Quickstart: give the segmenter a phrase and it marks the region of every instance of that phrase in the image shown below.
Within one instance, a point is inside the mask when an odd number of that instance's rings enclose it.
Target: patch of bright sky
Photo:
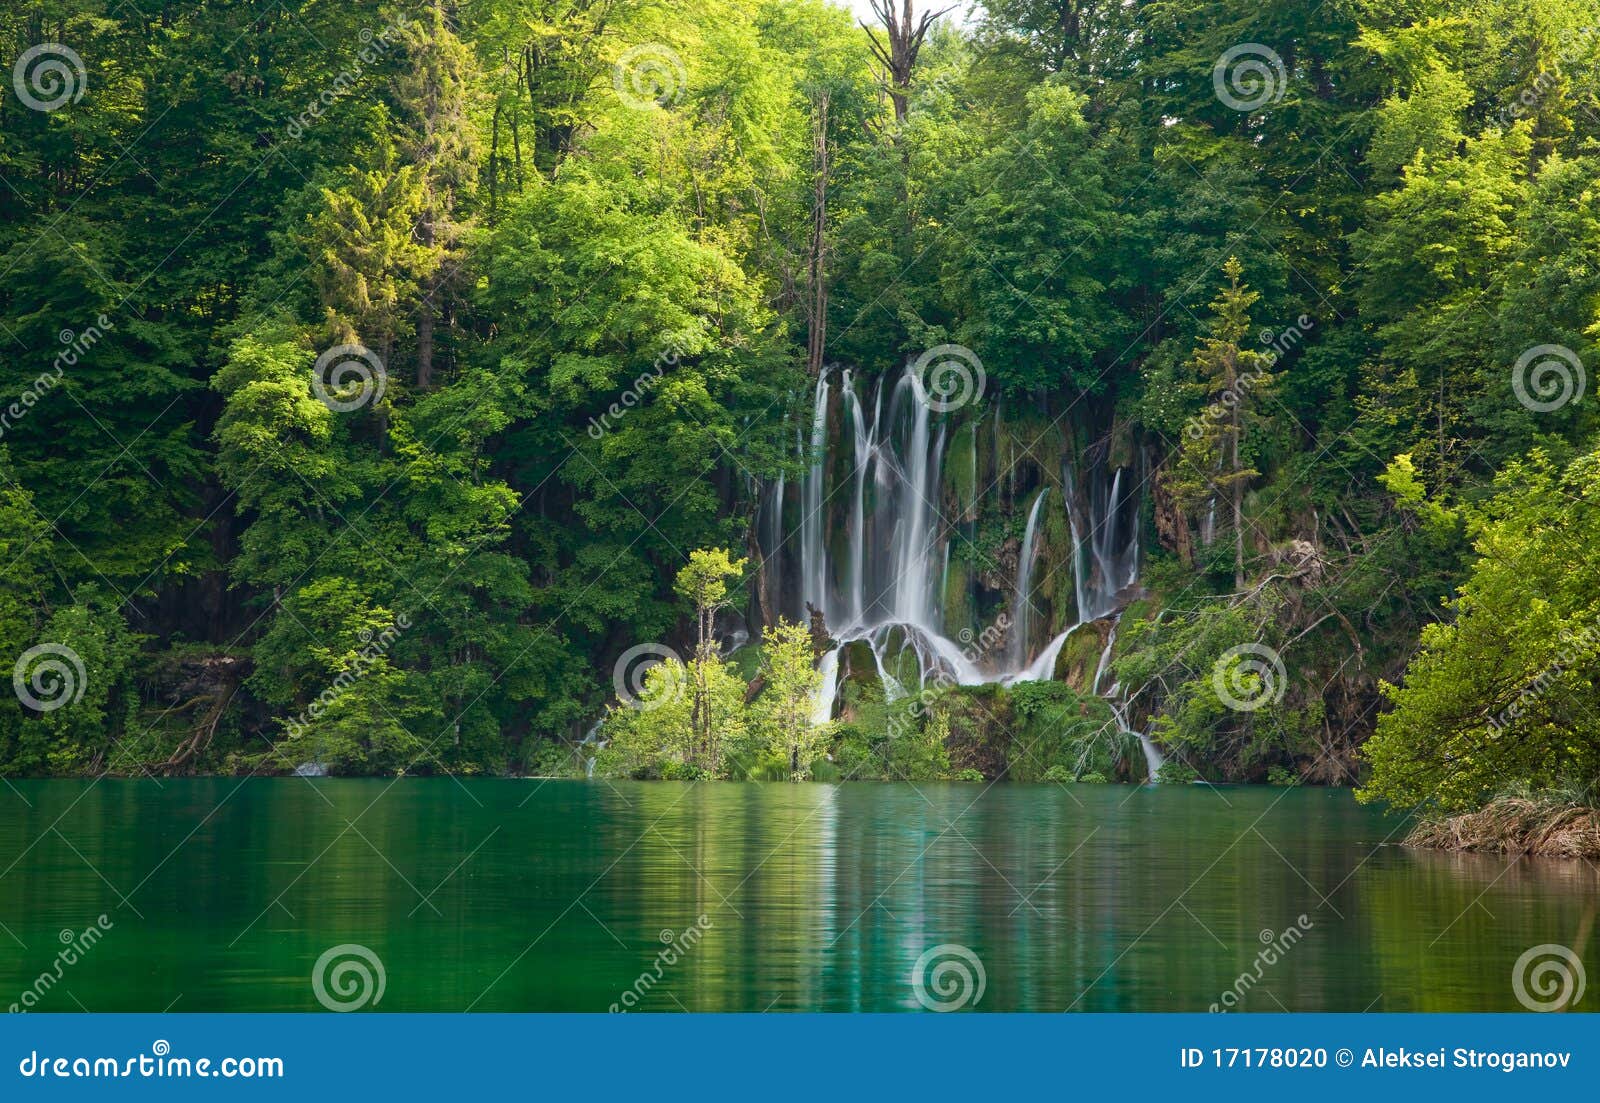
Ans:
[[[930,0],[913,0],[914,11],[918,17],[927,9],[938,10],[943,7],[955,7],[944,18],[963,25],[974,21],[976,9],[980,6],[973,0],[945,0],[941,3],[930,3]],[[849,9],[857,19],[873,24],[875,20],[869,0],[829,0],[830,3]],[[904,0],[893,0],[897,11]]]

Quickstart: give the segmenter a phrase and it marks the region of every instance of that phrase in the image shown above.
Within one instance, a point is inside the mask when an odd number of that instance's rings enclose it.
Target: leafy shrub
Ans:
[[[1175,760],[1167,760],[1157,772],[1156,780],[1163,784],[1189,784],[1199,780],[1199,773],[1195,768],[1185,763]]]

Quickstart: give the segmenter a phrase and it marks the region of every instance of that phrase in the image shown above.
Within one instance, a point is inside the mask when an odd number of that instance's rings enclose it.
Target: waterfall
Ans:
[[[764,581],[780,579],[782,575],[781,566],[784,500],[786,489],[786,478],[781,473],[768,491],[760,513],[761,527],[758,537],[765,555],[770,557]],[[779,595],[774,587],[766,593],[766,597],[776,609]]]
[[[600,734],[604,721],[603,717],[594,722],[588,730],[579,745],[579,753],[583,755],[583,749],[593,747],[593,752],[583,756],[586,778],[593,778],[598,754],[602,750],[607,746],[608,741],[600,738]]]
[[[1048,493],[1047,486],[1036,497],[1029,513],[1021,546],[1014,606],[1012,633],[1008,641],[1008,656],[1012,669],[1021,669],[1025,664],[1032,606],[1032,577],[1041,508]]]
[[[1014,681],[1040,681],[1053,679],[1057,658],[1068,637],[1085,622],[1081,622],[1055,636],[1034,660],[1019,673],[1003,679],[1008,684]]]
[[[1063,479],[1066,489],[1066,503],[1072,547],[1072,562],[1074,578],[1074,593],[1079,623],[1092,619],[1087,587],[1087,564],[1084,558],[1083,542],[1076,506],[1077,492],[1071,466],[1063,463]]]
[[[1147,766],[1148,781],[1154,784],[1158,779],[1158,774],[1165,762],[1164,756],[1145,732],[1132,729],[1128,723],[1126,716],[1126,707],[1120,696],[1121,684],[1113,684],[1107,698],[1120,729],[1125,732],[1130,732],[1136,736],[1140,744]]]
[[[1091,692],[1096,695],[1102,695],[1101,688],[1103,679],[1107,671],[1116,641],[1117,628],[1120,621],[1120,615],[1112,621],[1105,644],[1099,657],[1091,685]]]
[[[757,535],[781,597],[773,606],[801,618],[808,602],[821,611],[837,647],[822,659],[825,684],[813,705],[820,716],[825,702],[830,717],[838,690],[839,646],[860,641],[870,650],[888,696],[893,698],[929,682],[971,684],[1050,678],[1070,628],[1115,611],[1118,594],[1137,578],[1138,494],[1129,488],[1138,470],[1083,459],[1081,470],[1066,464],[1064,491],[1058,499],[1043,488],[1034,496],[1025,530],[1016,587],[1006,610],[1015,616],[1009,637],[989,643],[987,631],[974,639],[973,624],[947,624],[944,606],[952,569],[952,544],[964,540],[955,525],[976,503],[948,502],[956,517],[945,516],[944,465],[962,415],[935,414],[918,376],[908,370],[878,382],[869,396],[855,372],[825,370],[816,382],[809,435],[797,434],[807,460],[798,495],[801,508],[794,555],[779,555],[791,534],[785,530],[781,480],[767,489],[780,498],[762,513]],[[1037,619],[1032,598],[1048,509],[1063,508],[1072,534],[1076,618],[1035,655],[1029,650]],[[951,462],[969,464],[973,496],[979,496],[977,432]],[[847,472],[834,450],[847,450],[853,466]],[[914,665],[916,686],[904,684]]]
[[[1140,742],[1147,764],[1148,779],[1151,783],[1158,781],[1158,774],[1165,762],[1164,758],[1148,735],[1143,732],[1135,732]],[[1118,712],[1119,721],[1122,717],[1120,707],[1113,705]],[[1127,722],[1123,721],[1125,727]]]
[[[810,441],[810,467],[803,484],[801,530],[802,602],[810,602],[820,609],[827,609],[827,565],[824,549],[824,482],[826,461],[828,385],[827,373],[823,372],[818,379]]]
[[[1146,733],[1132,729],[1127,720],[1125,703],[1122,699],[1120,683],[1114,683],[1103,691],[1102,684],[1107,674],[1117,635],[1120,618],[1119,614],[1112,620],[1107,640],[1097,664],[1092,685],[1092,692],[1108,701],[1120,731],[1133,733],[1138,739],[1146,762],[1149,780],[1154,783],[1158,771],[1164,763],[1164,758]]]
[[[1091,524],[1085,552],[1076,521],[1073,525],[1075,560],[1079,563],[1078,594],[1080,620],[1100,619],[1118,609],[1118,595],[1138,578],[1137,514],[1133,515],[1131,527],[1126,524],[1128,511],[1121,490],[1125,468],[1117,467],[1107,487],[1103,481],[1089,483],[1088,492]]]
[[[969,457],[969,472],[970,494],[969,500],[961,504],[964,513],[975,514],[977,510],[977,497],[979,493],[978,475],[979,471],[977,446],[978,434],[975,429],[968,434],[970,442]]]
[[[843,391],[847,414],[850,418],[853,431],[855,467],[851,517],[853,534],[859,534],[865,530],[865,482],[872,446],[872,442],[858,397],[855,392],[851,372],[845,371],[843,378]],[[865,542],[859,539],[851,540],[851,565],[849,581],[850,605],[850,621],[859,624],[865,612]]]
[[[819,664],[821,679],[817,691],[813,698],[811,720],[812,725],[822,725],[832,720],[838,687],[840,649],[836,647],[823,654]]]

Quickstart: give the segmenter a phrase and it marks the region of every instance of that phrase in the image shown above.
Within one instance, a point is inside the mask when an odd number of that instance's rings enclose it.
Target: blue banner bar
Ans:
[[[1183,1099],[1341,1099],[1448,1091],[1452,1101],[1571,1089],[1592,1093],[1600,1063],[1600,1017],[1585,1015],[905,1015],[580,1016],[576,1015],[173,1015],[13,1016],[4,1032],[3,1098],[168,1097],[193,1091],[216,1099],[236,1091],[261,1096],[418,1099],[428,1094],[500,1089],[539,1099],[621,1094],[703,1100],[902,1099],[909,1089],[948,1099],[1006,1097],[1025,1090],[1059,1098],[1095,1091],[1135,1092],[1141,1101],[1168,1091]]]

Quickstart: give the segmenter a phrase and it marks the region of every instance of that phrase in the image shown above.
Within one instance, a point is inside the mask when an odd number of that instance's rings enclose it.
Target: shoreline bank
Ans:
[[[1429,849],[1566,858],[1600,858],[1600,810],[1584,804],[1554,802],[1523,797],[1502,797],[1477,811],[1421,821],[1405,838],[1403,846]]]

